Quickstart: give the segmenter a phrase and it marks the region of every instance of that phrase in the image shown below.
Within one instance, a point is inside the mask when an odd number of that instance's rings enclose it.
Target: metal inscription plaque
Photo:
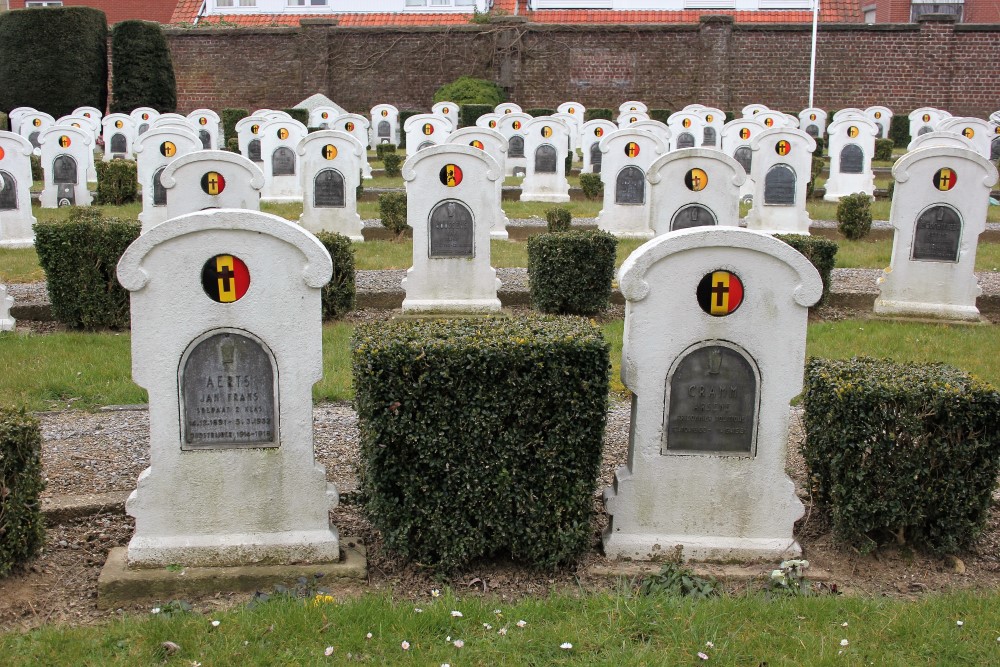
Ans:
[[[53,163],[53,182],[56,184],[76,184],[78,176],[77,171],[77,164],[75,159],[67,155],[61,155],[56,157]]]
[[[645,200],[645,176],[643,172],[640,168],[633,166],[627,166],[620,171],[616,179],[615,196],[615,203],[627,205],[642,205]]]
[[[0,191],[0,210],[15,210],[18,208],[17,201],[16,181],[10,173],[0,170],[0,181],[2,181]]]
[[[814,138],[819,136],[819,130],[818,126],[814,124],[810,124],[805,129],[806,133]]]
[[[557,173],[557,152],[554,146],[547,144],[543,144],[536,149],[534,166],[536,173],[544,173],[553,174]]]
[[[714,127],[706,126],[703,132],[703,145],[710,146],[715,146],[717,143],[717,133]]]
[[[39,140],[40,132],[32,132],[28,138],[30,142],[34,148],[40,148],[40,142]]]
[[[764,205],[795,205],[795,175],[791,168],[786,165],[779,164],[771,168],[765,176],[764,191]]]
[[[156,206],[166,206],[167,202],[167,193],[166,189],[162,184],[160,179],[166,167],[161,167],[154,173],[152,181],[153,205]]]
[[[599,146],[599,142],[594,142],[590,148],[590,152],[592,168],[592,172],[597,174],[601,173],[603,154],[600,150]]]
[[[295,159],[294,152],[290,149],[286,147],[278,147],[272,154],[272,176],[295,175]]]
[[[933,131],[933,128],[929,126],[923,126],[918,132],[918,136],[921,136],[925,134],[929,133]]]
[[[252,139],[248,145],[248,155],[250,160],[254,162],[263,162],[261,148],[261,143],[259,139]]]
[[[509,139],[508,157],[515,158],[525,158],[524,147],[524,138],[520,135],[512,135]]]
[[[383,120],[378,123],[377,128],[377,136],[380,138],[389,137],[391,130],[390,122]]]
[[[203,130],[199,130],[199,138],[202,144],[202,148],[205,150],[211,150],[211,137],[210,133],[206,130],[202,129]]]
[[[840,158],[840,173],[851,174],[859,174],[863,172],[864,155],[861,147],[855,144],[847,144],[842,150]]]
[[[677,142],[676,146],[678,149],[685,148],[691,148],[695,146],[695,139],[692,133],[684,132],[677,136]]]
[[[738,351],[724,345],[708,345],[689,352],[683,357],[668,380],[669,397],[666,413],[665,441],[661,446],[662,454],[702,452],[754,455],[758,383],[751,361]]]
[[[1000,137],[992,139],[991,145],[991,149],[990,160],[994,162],[1000,159]]]
[[[341,173],[333,169],[324,169],[317,174],[314,180],[314,207],[321,208],[340,208],[345,207],[345,188],[344,179]]]
[[[449,200],[441,202],[435,206],[431,213],[429,222],[430,232],[429,257],[436,258],[474,257],[474,221],[471,211],[461,202]]]
[[[752,163],[752,151],[749,146],[739,146],[734,152],[733,158],[743,167],[746,174],[749,175],[751,171]]]
[[[127,150],[127,141],[126,136],[120,133],[113,134],[110,142],[111,148],[111,153],[116,154],[124,154]]]
[[[149,124],[147,123],[144,123],[140,124],[137,130],[137,136],[140,136],[149,130]]]
[[[425,141],[418,145],[417,149],[418,153],[419,151],[437,145],[433,142],[429,141]]]
[[[962,229],[961,217],[953,208],[943,205],[935,205],[926,210],[919,216],[915,227],[911,258],[918,261],[958,262]]]
[[[179,381],[181,395],[182,449],[199,449],[278,446],[277,407],[275,384],[276,371],[271,356],[260,342],[235,332],[225,332],[212,335],[196,344],[182,364]]]
[[[695,227],[717,225],[717,220],[710,210],[703,206],[696,204],[692,204],[678,210],[671,221],[670,230],[673,231]]]

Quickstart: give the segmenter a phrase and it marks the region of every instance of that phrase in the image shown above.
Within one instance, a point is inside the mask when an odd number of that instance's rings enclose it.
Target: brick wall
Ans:
[[[390,102],[402,109],[429,109],[435,88],[464,74],[497,80],[509,90],[511,100],[525,107],[552,107],[570,99],[591,107],[613,107],[630,98],[644,101],[652,108],[679,109],[692,101],[736,111],[753,101],[791,112],[807,106],[811,28],[806,25],[733,24],[730,18],[714,16],[694,25],[560,26],[509,21],[445,28],[341,28],[323,20],[305,21],[302,28],[167,30],[178,83],[178,110],[184,113],[199,107],[284,108],[320,91],[351,111],[366,113],[375,103]],[[924,18],[919,24],[895,25],[828,24],[820,27],[815,104],[825,109],[883,104],[902,114],[924,105],[942,107],[957,115],[985,116],[1000,107],[996,72],[1000,71],[1000,25],[977,26],[955,25],[950,19]]]

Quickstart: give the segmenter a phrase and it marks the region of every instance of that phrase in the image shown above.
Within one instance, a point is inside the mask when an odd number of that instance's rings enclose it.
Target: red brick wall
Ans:
[[[104,11],[107,16],[109,25],[127,19],[138,19],[169,23],[171,19],[173,11],[177,4],[177,0],[63,0],[63,6],[87,6]],[[19,9],[25,7],[25,0],[10,0],[10,9]]]
[[[525,107],[551,107],[570,99],[591,107],[614,107],[628,99],[644,100],[651,108],[679,109],[692,101],[736,111],[755,101],[783,110],[796,111],[808,105],[810,26],[734,24],[727,18],[713,17],[698,25],[646,26],[559,26],[512,22],[444,28],[347,28],[307,24],[301,28],[168,30],[178,84],[178,110],[184,113],[199,107],[284,108],[320,91],[350,111],[365,112],[376,103],[390,102],[402,109],[429,109],[435,88],[464,74],[496,80],[509,89],[511,99]],[[996,74],[1000,69],[1000,25],[976,26],[956,25],[949,21],[928,20],[910,25],[822,25],[819,34],[815,105],[825,109],[883,104],[901,114],[924,105],[942,107],[957,115],[985,116],[1000,108]]]

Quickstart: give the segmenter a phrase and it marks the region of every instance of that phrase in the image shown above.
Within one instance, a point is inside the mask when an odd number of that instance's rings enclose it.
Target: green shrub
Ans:
[[[411,110],[401,110],[398,115],[398,123],[400,130],[400,142],[399,147],[405,149],[406,145],[406,134],[403,130],[406,120],[411,117],[426,112]]]
[[[603,183],[600,174],[588,173],[580,173],[580,185],[585,197],[590,200],[603,199]]]
[[[906,148],[911,140],[909,133],[909,120],[907,115],[895,115],[890,119],[889,138],[893,140],[895,147],[902,148]]]
[[[482,104],[462,104],[459,109],[459,123],[461,127],[474,127],[478,119],[485,114],[492,113],[496,105]]]
[[[225,145],[225,150],[235,153],[240,153],[239,145],[239,141],[238,137],[233,137],[226,140]]]
[[[69,114],[79,106],[91,106],[105,110],[108,96],[107,19],[103,12],[86,7],[54,7],[0,12],[0,108],[9,110],[21,106],[29,106],[49,113],[56,118]]]
[[[606,108],[588,108],[585,113],[585,122],[596,119],[600,119],[613,121],[613,110]]]
[[[377,144],[375,148],[377,160],[384,161],[384,156],[387,154],[394,154],[397,152],[397,148],[396,144],[386,143],[384,144]]]
[[[223,127],[224,135],[227,140],[231,138],[238,138],[238,134],[236,130],[236,126],[239,121],[249,116],[249,110],[242,108],[223,108],[220,115]]]
[[[97,161],[96,166],[98,181],[94,204],[101,205],[114,205],[118,206],[133,202],[138,200],[137,166],[136,162],[122,159],[116,159],[109,162]]]
[[[291,116],[295,120],[301,123],[305,126],[308,126],[309,118],[309,109],[288,108],[283,110]]]
[[[529,109],[525,109],[523,112],[533,117],[550,116],[557,112],[553,109],[545,108],[533,108]]]
[[[475,78],[468,76],[463,76],[450,83],[441,86],[434,94],[433,99],[434,103],[443,102],[451,102],[460,106],[472,104],[477,105],[488,105],[491,109],[506,101],[506,94],[500,86],[489,80]]]
[[[807,365],[804,399],[806,439],[802,449],[819,503],[829,507],[835,535],[859,549],[867,550],[891,539],[924,547],[940,554],[971,546],[984,527],[1000,467],[1000,392],[965,372],[942,364],[897,364],[888,361],[862,358],[849,360],[811,359]]]
[[[657,121],[667,124],[669,117],[673,112],[667,109],[650,109],[648,113],[649,119]]]
[[[322,290],[322,307],[324,320],[339,319],[355,308],[356,300],[355,269],[354,250],[350,239],[343,235],[331,232],[321,231],[315,235],[329,252],[333,261],[333,274],[331,280]]]
[[[871,197],[864,193],[854,193],[841,198],[837,207],[837,219],[839,231],[849,240],[859,240],[867,236],[870,231],[872,223],[871,202]]]
[[[44,181],[44,172],[42,168],[40,156],[32,154],[30,157],[32,180],[35,181]]]
[[[882,161],[891,161],[894,144],[893,140],[889,139],[876,139],[875,146],[874,159]]]
[[[814,156],[823,157],[826,146],[826,141],[824,137],[814,137],[816,145],[816,149],[814,151]]]
[[[385,175],[389,177],[399,177],[401,174],[401,167],[403,160],[403,156],[396,153],[385,153],[382,159],[384,166]]]
[[[407,199],[405,193],[395,192],[389,192],[378,195],[378,205],[381,223],[383,226],[391,231],[398,237],[407,229]]]
[[[807,198],[813,197],[815,190],[815,184],[816,180],[822,172],[826,165],[825,160],[816,153],[814,152],[811,159],[811,175],[810,180],[807,184],[806,193]]]
[[[736,113],[732,111],[726,111],[725,113],[724,122],[727,123],[737,118]]]
[[[571,226],[572,216],[570,210],[560,207],[548,209],[545,212],[547,224],[547,231],[550,233],[570,231]]]
[[[422,564],[452,570],[480,557],[498,556],[545,568],[569,562],[591,546],[593,501],[600,468],[608,387],[609,349],[596,326],[579,319],[516,316],[508,318],[397,321],[359,326],[354,337],[353,374],[361,444],[360,485],[367,499],[364,511],[391,551]]]
[[[828,297],[831,285],[831,274],[835,264],[835,260],[838,249],[838,244],[831,240],[818,237],[795,234],[776,234],[774,237],[788,244],[808,259],[814,266],[820,274],[823,285],[823,294],[817,306],[821,305]]]
[[[42,475],[41,434],[39,421],[24,411],[0,407],[0,580],[38,554],[44,545],[44,520],[41,510],[40,495],[45,486]]]
[[[617,238],[603,231],[573,231],[538,235],[529,238],[527,246],[530,297],[533,307],[545,313],[587,315],[599,314],[609,306],[616,258]]]
[[[57,321],[74,328],[95,329],[107,328],[120,329],[129,328],[129,293],[116,281],[116,266],[125,249],[140,235],[140,224],[136,221],[105,218],[97,207],[75,209],[67,221],[38,222],[34,227],[36,234],[35,246],[41,267],[45,271],[52,312]]]
[[[10,131],[9,119],[8,114],[0,111],[0,131]]]
[[[116,23],[111,32],[112,40],[112,94],[111,113],[129,113],[138,107],[147,106],[164,113],[176,111],[176,81],[169,48],[166,39],[159,23],[139,20],[127,20]]]

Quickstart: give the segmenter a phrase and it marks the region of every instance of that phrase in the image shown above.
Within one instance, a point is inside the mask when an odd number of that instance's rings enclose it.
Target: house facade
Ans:
[[[4,9],[3,4],[6,2],[11,10],[17,9],[43,7],[54,7],[85,6],[101,10],[105,13],[109,24],[113,24],[124,20],[135,19],[169,23],[177,6],[177,0],[0,0],[0,9]]]

